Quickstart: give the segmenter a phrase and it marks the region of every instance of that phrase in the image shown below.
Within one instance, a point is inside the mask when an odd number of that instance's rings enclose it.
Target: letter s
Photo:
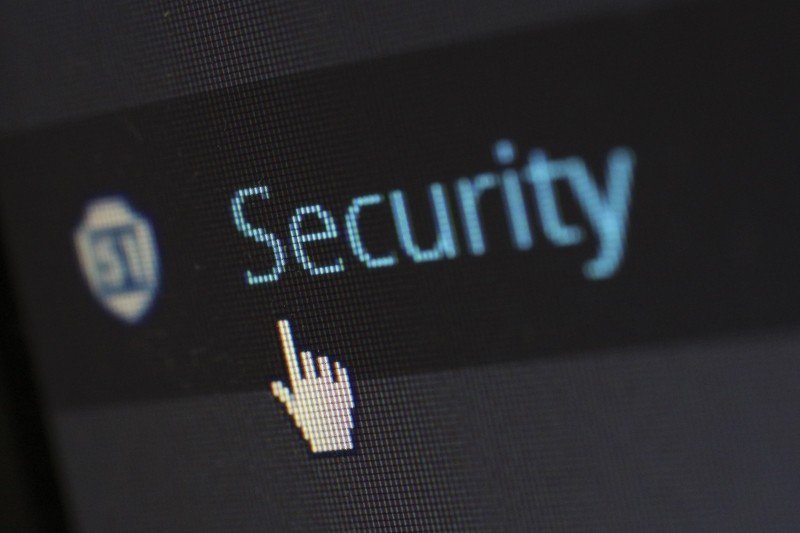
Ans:
[[[243,210],[245,202],[250,196],[260,196],[264,201],[270,197],[266,185],[238,190],[231,200],[231,206],[234,222],[237,228],[242,234],[268,246],[272,248],[275,258],[275,263],[270,273],[255,274],[248,269],[245,274],[246,282],[250,285],[254,285],[273,282],[277,281],[285,269],[285,253],[283,245],[277,237],[261,228],[255,227],[245,219]]]

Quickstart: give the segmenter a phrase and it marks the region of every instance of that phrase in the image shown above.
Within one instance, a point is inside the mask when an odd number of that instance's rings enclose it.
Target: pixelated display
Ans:
[[[654,15],[603,18],[389,58],[199,94],[40,129],[2,141],[9,181],[4,184],[4,216],[9,220],[37,219],[7,235],[16,257],[35,257],[35,268],[16,268],[16,278],[46,335],[39,335],[45,390],[65,406],[259,389],[286,371],[271,339],[278,319],[302,324],[304,343],[323,354],[346,354],[349,373],[365,380],[522,359],[556,358],[581,352],[795,324],[800,289],[793,282],[800,240],[792,239],[794,193],[792,135],[763,135],[766,116],[774,130],[793,131],[791,99],[779,80],[786,60],[769,52],[787,34],[777,15],[752,28],[746,45],[735,35],[751,14],[743,7],[718,20],[714,6],[690,5]],[[148,221],[158,247],[157,295],[133,329],[115,321],[88,287],[72,235],[95,200],[120,197]],[[735,82],[744,72],[764,82],[742,91]],[[720,40],[713,48],[702,47],[712,29]],[[69,321],[52,302],[70,302]],[[674,32],[681,32],[683,44],[666,44]],[[685,21],[703,19],[704,31]]]
[[[608,157],[604,191],[599,188],[597,180],[591,176],[584,161],[578,157],[550,161],[542,150],[532,150],[523,170],[505,169],[498,172],[484,172],[472,178],[460,178],[456,184],[458,203],[468,253],[474,256],[484,255],[487,249],[479,206],[481,196],[489,190],[500,188],[512,241],[517,249],[526,250],[533,247],[533,238],[526,206],[522,194],[522,180],[532,185],[543,233],[553,246],[574,246],[585,240],[584,230],[578,226],[564,223],[553,182],[566,180],[590,227],[598,247],[597,255],[583,266],[584,275],[590,279],[608,278],[614,274],[623,259],[635,156],[630,149],[615,149]],[[425,250],[418,243],[405,193],[400,189],[388,193],[398,241],[405,255],[415,263],[454,259],[459,255],[453,211],[444,184],[432,183],[428,189],[436,236],[433,244]],[[291,218],[289,232],[296,262],[312,276],[340,273],[346,269],[342,256],[323,266],[315,264],[306,250],[305,243],[338,238],[339,232],[333,215],[318,204],[296,208]],[[250,196],[266,201],[270,198],[267,186],[238,190],[232,200],[233,219],[237,229],[246,236],[269,247],[274,255],[274,264],[269,272],[261,275],[246,270],[245,279],[251,285],[278,281],[286,268],[286,248],[280,238],[262,228],[256,228],[245,219],[244,204]],[[354,256],[368,268],[394,267],[398,262],[398,252],[391,251],[380,257],[373,256],[364,246],[358,217],[365,207],[383,204],[385,197],[379,194],[355,197],[347,209],[345,218],[349,245]],[[516,150],[509,140],[495,143],[494,157],[498,163],[512,164],[516,157]],[[303,232],[303,220],[312,214],[325,229],[309,233]]]
[[[287,412],[293,419],[314,453],[320,453],[349,450],[355,448],[352,432],[354,425],[353,411],[356,405],[346,368],[335,360],[332,366],[327,356],[320,356],[315,359],[312,353],[308,351],[297,353],[289,322],[284,320],[278,322],[283,354],[289,374],[289,387],[278,381],[272,382],[272,393],[285,407]],[[299,366],[302,359],[302,372]]]
[[[7,90],[15,109],[2,108],[0,204],[4,244],[70,526],[87,531],[371,531],[375,530],[536,531],[784,531],[798,525],[800,402],[800,231],[797,219],[800,117],[796,28],[788,3],[703,0],[593,0],[578,3],[534,2],[284,3],[231,1],[181,5],[127,3],[113,12],[101,6],[47,8],[33,3],[3,9],[14,50],[0,58],[23,72]],[[13,20],[51,29],[26,36]],[[45,50],[60,67],[38,72]]]
[[[152,228],[147,220],[134,212],[123,198],[103,198],[92,201],[88,207],[85,219],[75,233],[75,245],[81,267],[91,289],[106,309],[128,322],[135,322],[141,319],[149,309],[156,295],[159,278],[159,260],[157,247]]]

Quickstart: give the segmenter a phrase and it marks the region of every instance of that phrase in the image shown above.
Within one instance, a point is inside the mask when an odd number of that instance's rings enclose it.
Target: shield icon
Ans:
[[[126,322],[135,323],[145,316],[153,304],[159,285],[159,257],[153,230],[147,218],[133,210],[126,200],[120,197],[106,197],[92,201],[87,207],[83,220],[74,233],[74,238],[79,264],[92,293],[107,311]]]

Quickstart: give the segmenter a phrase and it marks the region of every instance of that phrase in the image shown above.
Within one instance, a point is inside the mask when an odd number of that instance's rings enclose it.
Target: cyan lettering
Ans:
[[[344,213],[344,222],[349,246],[355,259],[370,269],[397,266],[402,259],[397,251],[381,251],[382,255],[374,255],[366,247],[363,236],[368,219],[361,217],[363,210],[388,202],[400,248],[405,256],[415,263],[433,262],[458,257],[457,224],[461,222],[465,250],[473,256],[486,255],[490,239],[485,219],[489,212],[481,209],[487,192],[497,190],[502,197],[510,239],[516,250],[528,250],[534,247],[534,227],[528,214],[529,200],[522,190],[525,183],[529,185],[544,239],[555,247],[575,246],[594,236],[597,252],[583,264],[583,275],[590,280],[608,279],[617,272],[625,255],[634,172],[635,156],[632,150],[622,147],[611,150],[607,155],[604,180],[597,180],[581,157],[551,159],[540,149],[531,150],[522,166],[516,166],[517,152],[515,144],[503,138],[493,145],[492,156],[499,169],[457,179],[453,184],[460,217],[452,218],[446,186],[436,182],[429,185],[428,192],[430,214],[422,220],[430,220],[434,231],[421,231],[425,243],[432,241],[431,245],[420,244],[405,191],[395,189],[386,195],[372,194],[354,197]],[[294,257],[302,269],[315,276],[345,271],[345,260],[340,256],[319,265],[310,255],[308,243],[338,240],[339,234],[335,217],[318,203],[296,208],[289,220],[289,236]],[[274,261],[271,270],[262,273],[244,272],[247,285],[276,282],[286,270],[286,249],[278,236],[250,223],[244,213],[246,202],[253,196],[267,202],[269,195],[266,185],[238,190],[231,200],[231,208],[237,231],[272,250]],[[586,222],[581,224],[565,220],[561,195],[571,193]],[[312,217],[313,226],[306,227]]]
[[[529,153],[529,159],[527,167],[527,177],[534,186],[535,199],[542,224],[542,229],[546,237],[554,244],[558,246],[571,246],[579,243],[584,239],[583,231],[579,226],[566,224],[562,219],[554,186],[554,180],[566,178],[553,163],[549,162],[543,150],[534,150]]]
[[[472,255],[483,255],[486,250],[485,240],[479,210],[479,202],[483,193],[498,186],[498,177],[491,173],[486,173],[470,178],[461,178],[456,183],[456,188],[459,194],[462,219],[466,232],[468,246]]]
[[[584,274],[590,279],[605,279],[613,275],[618,268],[624,255],[626,242],[628,216],[635,161],[635,154],[628,148],[616,148],[610,152],[607,158],[605,183],[606,191],[601,191],[598,182],[594,179],[581,159],[572,157],[564,161],[563,172],[569,176],[572,189],[598,240],[598,255],[583,266]]]
[[[255,227],[245,219],[243,210],[245,202],[249,197],[258,196],[265,201],[270,197],[266,185],[250,188],[242,189],[236,192],[231,201],[231,207],[235,225],[242,234],[260,243],[265,244],[273,250],[275,261],[271,272],[263,274],[255,274],[248,269],[245,273],[245,278],[248,285],[254,285],[278,281],[285,268],[285,253],[283,245],[277,237],[261,228]]]
[[[370,195],[354,198],[345,215],[346,228],[351,248],[356,257],[369,268],[376,268],[394,266],[397,262],[396,254],[393,252],[380,257],[373,257],[365,247],[360,235],[359,218],[362,208],[377,205],[383,202],[383,196],[379,194],[372,194]]]
[[[389,193],[390,202],[400,243],[405,252],[416,263],[436,261],[446,258],[453,258],[457,256],[457,248],[453,232],[452,224],[444,188],[440,183],[433,183],[429,188],[429,193],[433,207],[437,238],[431,248],[425,250],[421,249],[416,240],[404,192],[396,190]]]
[[[311,205],[296,209],[290,223],[290,231],[293,249],[298,263],[312,275],[323,275],[341,272],[345,269],[342,257],[337,258],[333,264],[322,266],[316,265],[309,257],[305,249],[305,243],[336,239],[339,234],[333,216],[319,205]],[[302,233],[303,219],[309,215],[315,215],[323,224],[324,230],[310,233]]]
[[[503,193],[503,198],[510,230],[515,247],[520,250],[527,250],[533,247],[534,241],[526,207],[524,201],[521,188],[519,174],[514,168],[505,168],[501,173],[501,185]],[[503,139],[496,142],[493,148],[493,155],[496,163],[507,167],[516,161],[516,146],[509,140]]]

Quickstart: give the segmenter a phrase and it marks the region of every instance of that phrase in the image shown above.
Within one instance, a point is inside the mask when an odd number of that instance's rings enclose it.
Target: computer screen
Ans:
[[[9,304],[25,342],[3,345],[30,362],[34,395],[64,524],[78,531],[452,530],[510,531],[569,530],[793,530],[800,521],[800,286],[798,45],[791,3],[694,0],[476,1],[472,0],[136,2],[27,2],[2,6],[0,69],[0,212]]]

